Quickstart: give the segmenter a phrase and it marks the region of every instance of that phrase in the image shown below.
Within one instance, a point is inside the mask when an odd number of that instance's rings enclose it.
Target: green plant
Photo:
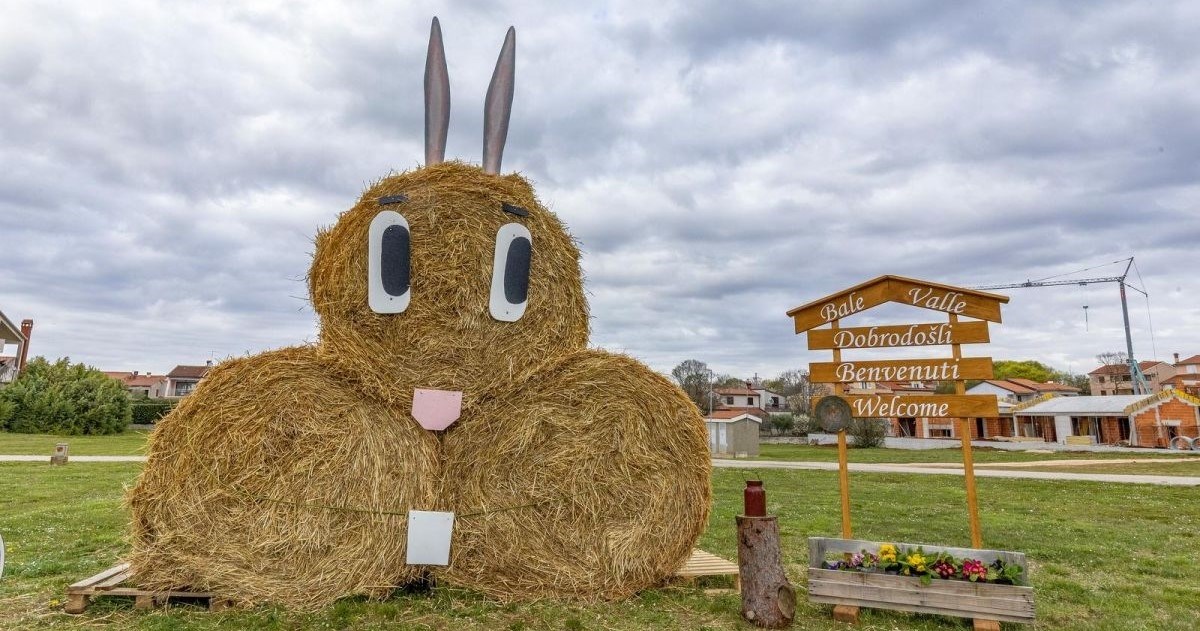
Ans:
[[[770,425],[773,430],[782,433],[786,433],[792,431],[795,426],[795,420],[792,414],[787,413],[785,414],[775,414],[770,416]]]
[[[875,448],[883,446],[886,435],[886,420],[874,418],[853,419],[847,429],[847,436],[852,439],[852,446],[856,448]]]
[[[21,433],[48,433],[73,435],[92,434],[111,434],[123,432],[131,420],[130,401],[122,384],[99,371],[81,364],[71,364],[69,358],[62,358],[52,363],[41,357],[37,357],[29,362],[16,380],[0,392],[0,404],[10,409],[0,428],[6,431]]]
[[[143,397],[133,399],[131,403],[132,411],[132,422],[135,424],[152,424],[156,422],[171,411],[176,406],[176,401],[165,399],[155,399]]]
[[[922,585],[930,585],[934,579],[1020,585],[1023,568],[1018,565],[1006,563],[1003,559],[997,559],[988,565],[977,559],[963,558],[960,562],[946,552],[926,553],[921,545],[915,548],[898,548],[895,544],[885,543],[879,547],[878,554],[865,550],[836,560],[824,562],[824,568],[837,570],[867,572],[881,572],[916,577]]]

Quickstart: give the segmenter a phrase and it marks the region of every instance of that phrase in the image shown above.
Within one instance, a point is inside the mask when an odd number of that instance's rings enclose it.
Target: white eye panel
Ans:
[[[408,223],[403,216],[394,211],[385,210],[378,213],[371,223],[368,238],[368,304],[375,313],[392,314],[404,312],[410,302],[411,296],[410,273],[410,256],[411,240]]]
[[[489,310],[492,317],[498,321],[513,322],[518,320],[524,315],[528,302],[528,290],[532,253],[532,245],[531,234],[525,226],[517,223],[510,223],[502,226],[497,233],[489,305]]]

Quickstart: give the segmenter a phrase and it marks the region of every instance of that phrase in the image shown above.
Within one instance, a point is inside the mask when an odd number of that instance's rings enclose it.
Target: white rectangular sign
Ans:
[[[448,566],[452,531],[453,532],[454,512],[443,512],[410,510],[408,520],[407,554],[406,563],[410,565],[431,565]]]

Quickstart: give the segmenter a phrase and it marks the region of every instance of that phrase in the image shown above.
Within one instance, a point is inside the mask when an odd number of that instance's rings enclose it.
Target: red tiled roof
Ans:
[[[1088,373],[1090,375],[1124,375],[1129,373],[1128,364],[1116,364],[1104,365]],[[1142,361],[1137,364],[1144,371],[1157,365],[1164,362],[1156,361]]]
[[[886,382],[877,382],[876,385],[887,389],[893,392],[901,391],[916,392],[932,392],[936,390],[936,386],[932,384],[922,384],[914,386],[909,382],[884,381]]]
[[[759,393],[744,387],[738,387],[734,388],[715,388],[714,392],[719,395],[753,396],[758,396]]]
[[[994,380],[985,380],[985,382],[997,387],[1007,390],[1016,394],[1030,394],[1036,391],[1036,389],[1023,383],[1029,380],[1008,379]]]
[[[139,387],[152,387],[165,381],[167,377],[160,375],[140,375],[135,377],[131,377],[125,381],[128,386]]]
[[[1200,383],[1200,373],[1181,373],[1160,382],[1165,385],[1181,385],[1185,383],[1190,385]]]
[[[706,415],[706,418],[717,420],[726,420],[745,415],[753,416],[761,420],[765,417],[765,413],[756,408],[744,408],[742,409],[714,409],[711,413]]]
[[[1200,353],[1189,358],[1182,360],[1174,365],[1181,365],[1196,364],[1200,364]]]
[[[1061,384],[1051,381],[1043,383],[1039,383],[1032,380],[1021,378],[1010,378],[1007,381],[1023,386],[1031,390],[1041,392],[1080,392],[1080,389],[1069,385]]]
[[[166,375],[170,378],[193,378],[198,379],[203,377],[211,367],[206,365],[198,366],[192,366],[178,365]]]

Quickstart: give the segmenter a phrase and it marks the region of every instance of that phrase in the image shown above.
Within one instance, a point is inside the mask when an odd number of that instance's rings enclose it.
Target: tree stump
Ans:
[[[740,573],[743,617],[756,626],[767,628],[782,628],[791,624],[795,613],[795,591],[788,581],[783,567],[778,523],[775,517],[757,517],[737,516],[738,536],[738,557]]]

